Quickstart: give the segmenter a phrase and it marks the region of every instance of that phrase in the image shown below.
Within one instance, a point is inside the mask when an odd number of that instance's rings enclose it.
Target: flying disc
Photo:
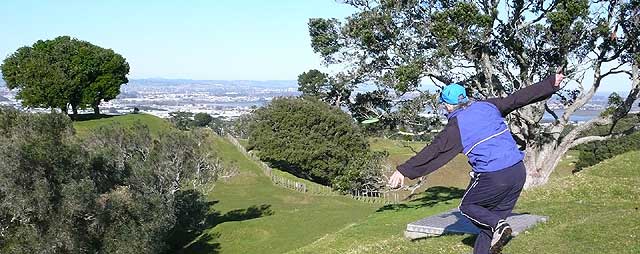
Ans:
[[[379,119],[377,118],[372,118],[362,121],[362,124],[369,124],[374,123],[379,121]]]

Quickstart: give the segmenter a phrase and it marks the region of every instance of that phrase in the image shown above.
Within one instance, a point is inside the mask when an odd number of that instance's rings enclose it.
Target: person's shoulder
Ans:
[[[490,98],[492,99],[481,100],[479,101],[475,101],[469,104],[467,108],[468,113],[474,114],[478,112],[479,111],[493,111],[491,110],[499,111],[499,110],[495,103],[493,102],[494,98]]]

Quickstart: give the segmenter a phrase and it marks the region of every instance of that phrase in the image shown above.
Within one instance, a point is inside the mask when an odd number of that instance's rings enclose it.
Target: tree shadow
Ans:
[[[168,253],[219,253],[220,249],[220,243],[216,241],[221,235],[216,232],[203,232],[214,228],[218,225],[226,222],[237,221],[243,221],[273,215],[275,211],[271,210],[271,205],[265,204],[261,205],[254,205],[244,209],[236,209],[223,214],[217,211],[212,211],[207,213],[201,223],[187,227],[183,227],[178,230],[173,232],[171,240],[172,250]],[[212,201],[206,204],[210,207],[220,201]]]
[[[406,203],[394,204],[386,205],[378,209],[377,212],[390,211],[388,210],[396,211],[406,209],[417,209],[425,207],[431,207],[439,203],[448,203],[450,200],[462,198],[464,194],[465,190],[456,187],[434,186],[417,195],[411,196],[409,198],[417,197],[413,199]]]
[[[169,253],[207,253],[214,254],[220,252],[220,244],[217,240],[220,236],[220,234],[216,232],[212,233],[205,233],[200,235],[197,240],[190,244],[185,248],[178,251],[167,252]]]
[[[94,120],[106,118],[110,118],[115,116],[117,115],[112,115],[98,114],[100,115],[92,114],[80,114],[74,115],[72,114],[68,116],[74,121],[80,122],[83,121]]]

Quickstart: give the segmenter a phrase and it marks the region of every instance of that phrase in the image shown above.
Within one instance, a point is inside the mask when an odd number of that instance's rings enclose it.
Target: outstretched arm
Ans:
[[[493,98],[485,100],[495,105],[504,117],[511,112],[524,106],[547,99],[558,90],[561,82],[564,77],[562,74],[555,74],[535,84],[519,90],[505,98]]]
[[[395,175],[401,174],[402,176],[414,179],[432,172],[440,168],[462,151],[462,147],[459,130],[456,117],[450,119],[447,125],[434,139],[432,143],[424,148],[417,154],[404,163],[398,166]],[[390,186],[395,184],[390,182]]]

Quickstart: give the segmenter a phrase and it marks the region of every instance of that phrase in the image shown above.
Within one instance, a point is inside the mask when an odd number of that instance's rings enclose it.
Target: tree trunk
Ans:
[[[100,115],[99,104],[100,103],[94,103],[93,105],[92,103],[92,107],[94,111],[95,116],[96,115]]]
[[[526,155],[524,161],[527,173],[526,180],[524,187],[526,189],[543,185],[547,183],[552,172],[553,172],[565,153],[571,148],[567,145],[563,146],[556,146],[555,142],[545,143],[540,148],[530,148],[525,151]]]
[[[77,116],[78,112],[78,106],[76,105],[72,105],[72,109],[74,117],[75,116]]]

